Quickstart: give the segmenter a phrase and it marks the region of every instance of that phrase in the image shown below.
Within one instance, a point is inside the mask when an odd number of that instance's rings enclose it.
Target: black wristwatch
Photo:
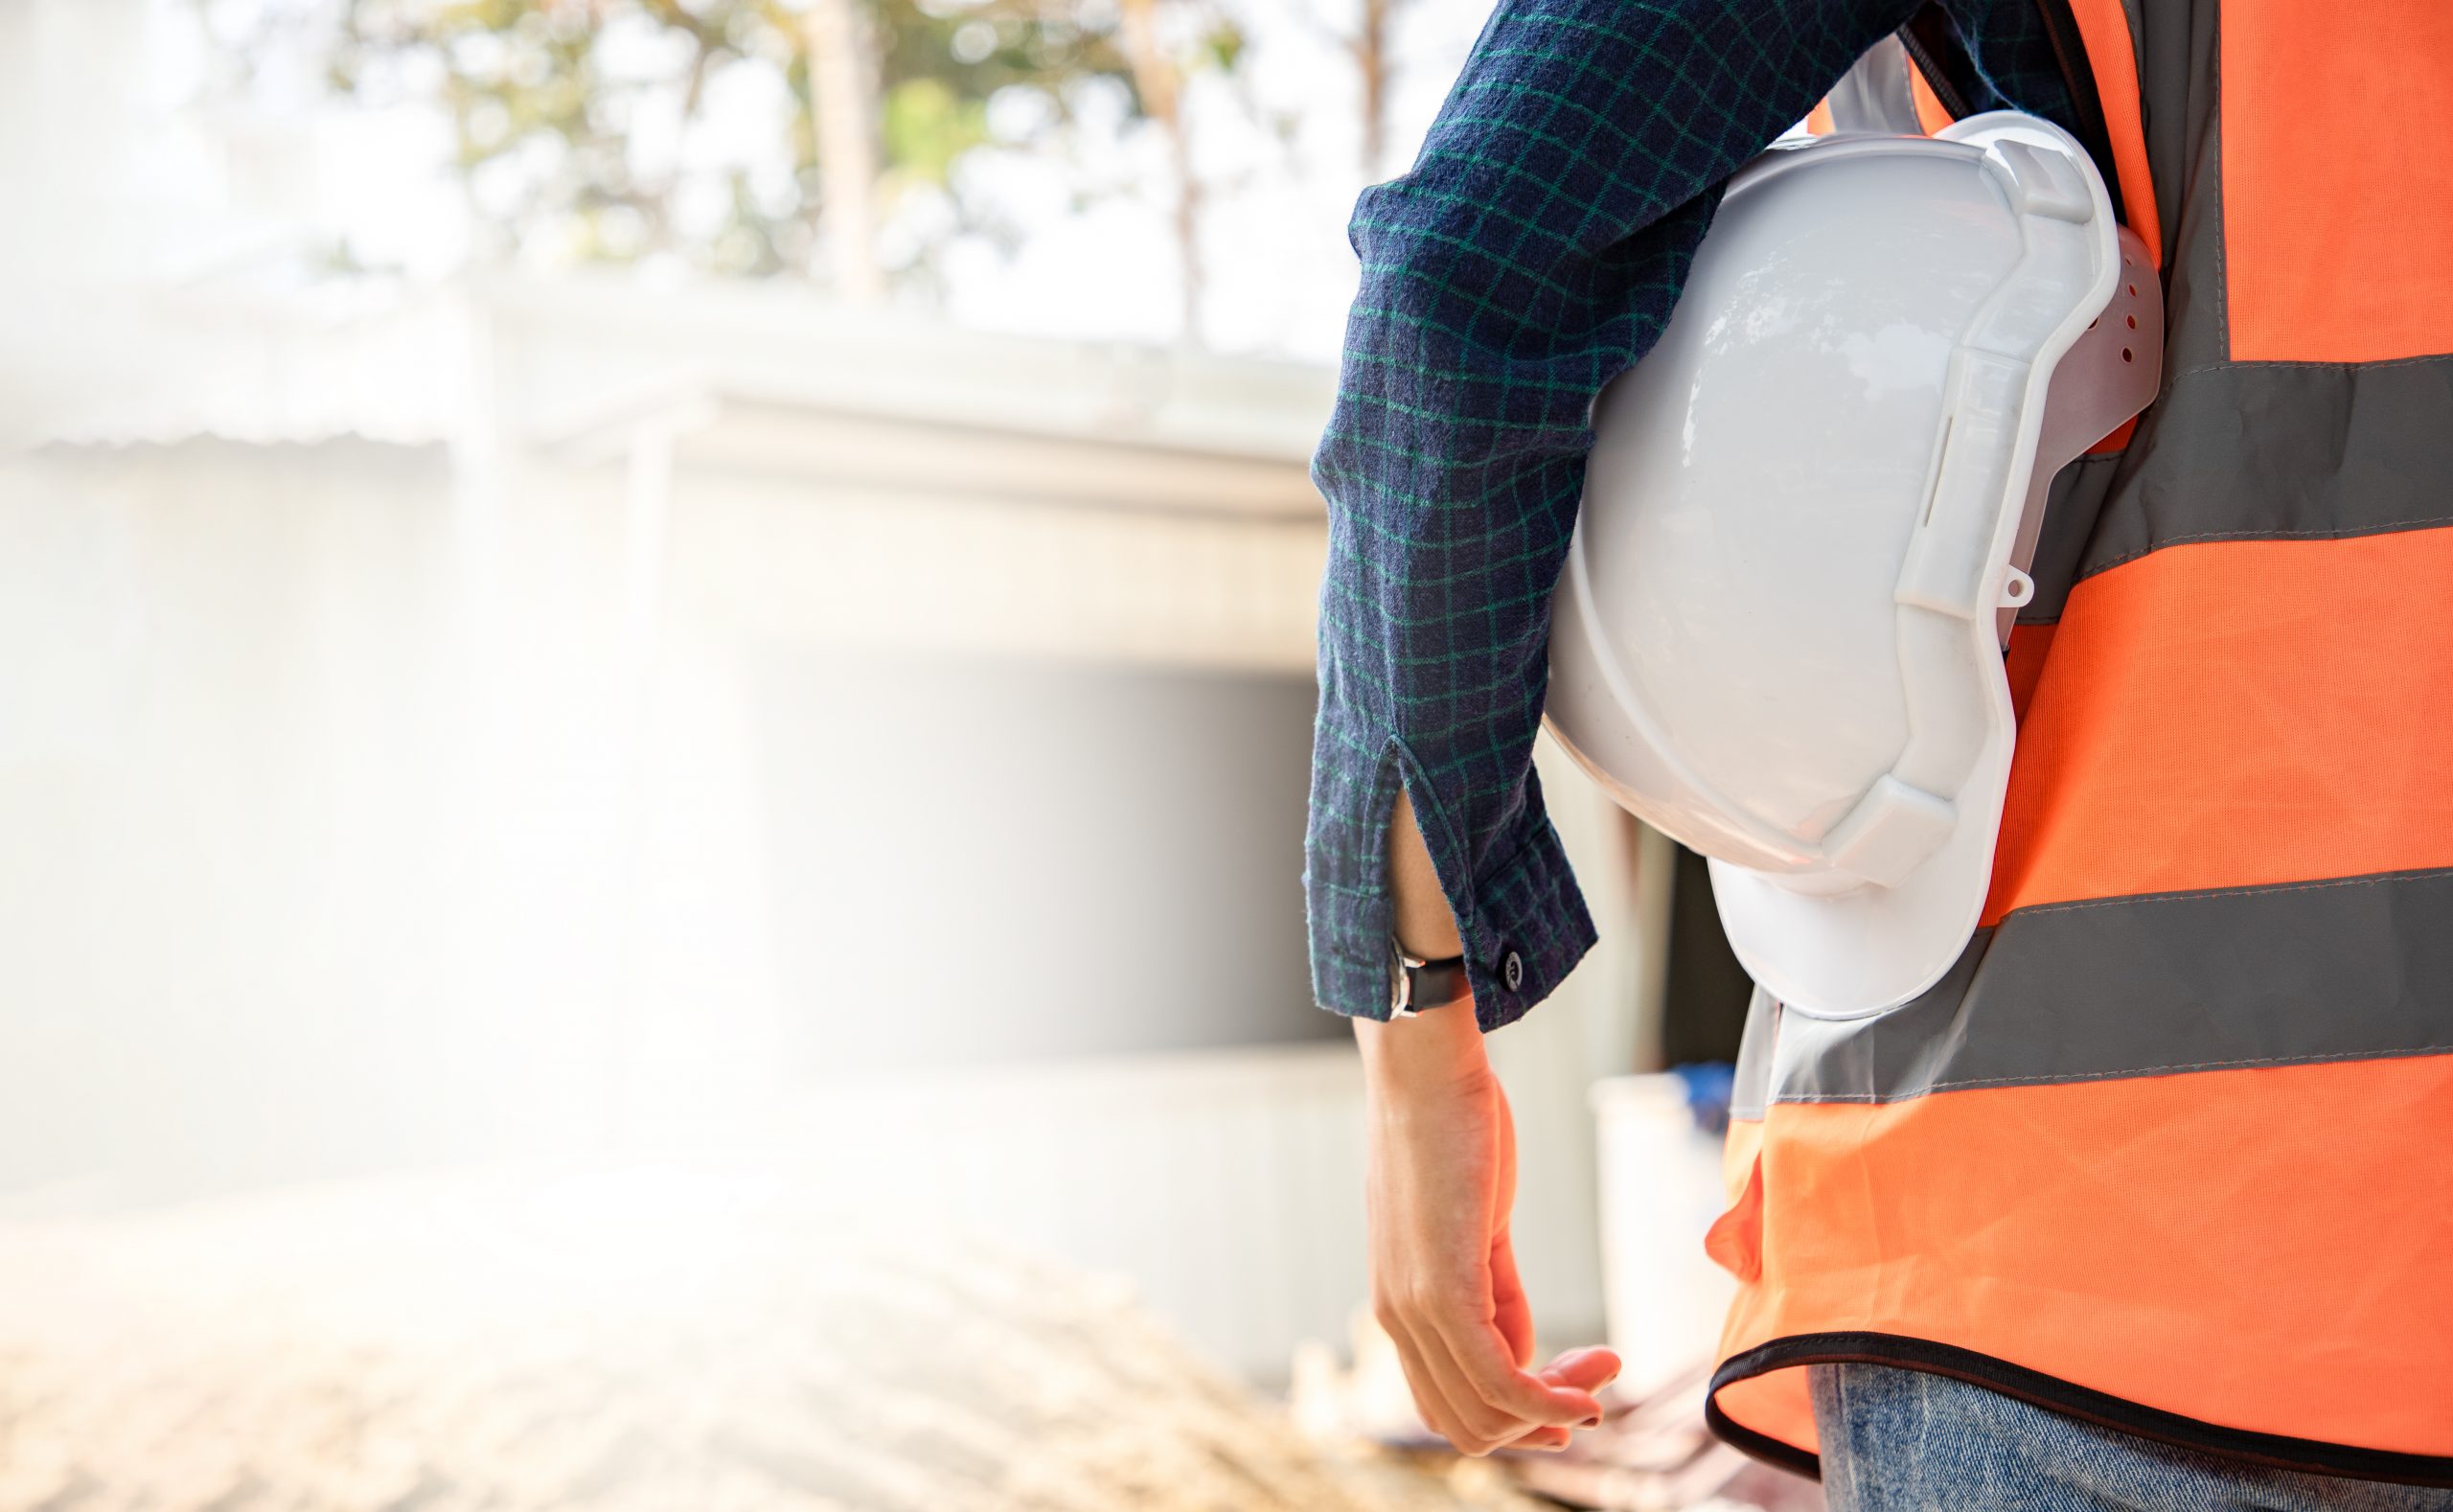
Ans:
[[[1390,964],[1390,1020],[1414,1017],[1421,1012],[1452,1005],[1469,999],[1471,991],[1462,954],[1439,960],[1428,960],[1409,954],[1391,934],[1389,941]]]

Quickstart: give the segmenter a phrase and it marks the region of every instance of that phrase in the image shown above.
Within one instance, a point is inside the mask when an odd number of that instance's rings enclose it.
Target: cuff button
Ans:
[[[1524,976],[1524,966],[1521,955],[1511,949],[1504,955],[1502,969],[1504,985],[1511,992],[1520,991]]]

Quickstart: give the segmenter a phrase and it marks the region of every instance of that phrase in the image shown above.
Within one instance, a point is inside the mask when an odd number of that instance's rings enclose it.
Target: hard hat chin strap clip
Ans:
[[[1958,819],[1953,802],[1901,781],[1893,774],[1880,777],[1848,815],[1824,837],[1822,847],[1825,860],[1834,869],[1881,886],[1896,886],[1950,837]]]

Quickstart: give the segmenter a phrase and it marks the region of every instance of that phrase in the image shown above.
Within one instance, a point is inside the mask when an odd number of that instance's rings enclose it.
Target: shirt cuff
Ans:
[[[1479,1025],[1486,1032],[1515,1021],[1554,991],[1596,942],[1597,934],[1556,832],[1546,815],[1535,816],[1527,842],[1508,864],[1476,886],[1476,928],[1466,933],[1468,967]]]
[[[1470,881],[1466,897],[1449,896],[1457,918],[1478,1024],[1485,1033],[1513,1022],[1552,993],[1596,941],[1596,933],[1556,832],[1546,815],[1536,813],[1522,820],[1525,837],[1505,862]],[[1393,909],[1385,882],[1385,817],[1380,827],[1364,829],[1375,841],[1344,880],[1324,878],[1321,855],[1312,856],[1309,919],[1315,998],[1328,1012],[1384,1021],[1390,1016],[1388,942]],[[1395,799],[1393,779],[1382,803],[1369,804],[1364,812],[1385,813]]]

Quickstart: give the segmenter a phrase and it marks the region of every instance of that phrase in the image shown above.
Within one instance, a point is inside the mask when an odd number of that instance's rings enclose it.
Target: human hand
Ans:
[[[1515,1179],[1514,1129],[1503,1090],[1488,1065],[1470,1004],[1461,1003],[1391,1023],[1355,1021],[1366,1069],[1368,1133],[1366,1190],[1374,1314],[1395,1345],[1418,1409],[1426,1424],[1466,1455],[1480,1455],[1502,1447],[1557,1449],[1568,1443],[1571,1427],[1598,1424],[1600,1408],[1593,1393],[1617,1375],[1619,1359],[1607,1349],[1570,1350],[1536,1373],[1530,1310],[1519,1280],[1509,1231]]]

